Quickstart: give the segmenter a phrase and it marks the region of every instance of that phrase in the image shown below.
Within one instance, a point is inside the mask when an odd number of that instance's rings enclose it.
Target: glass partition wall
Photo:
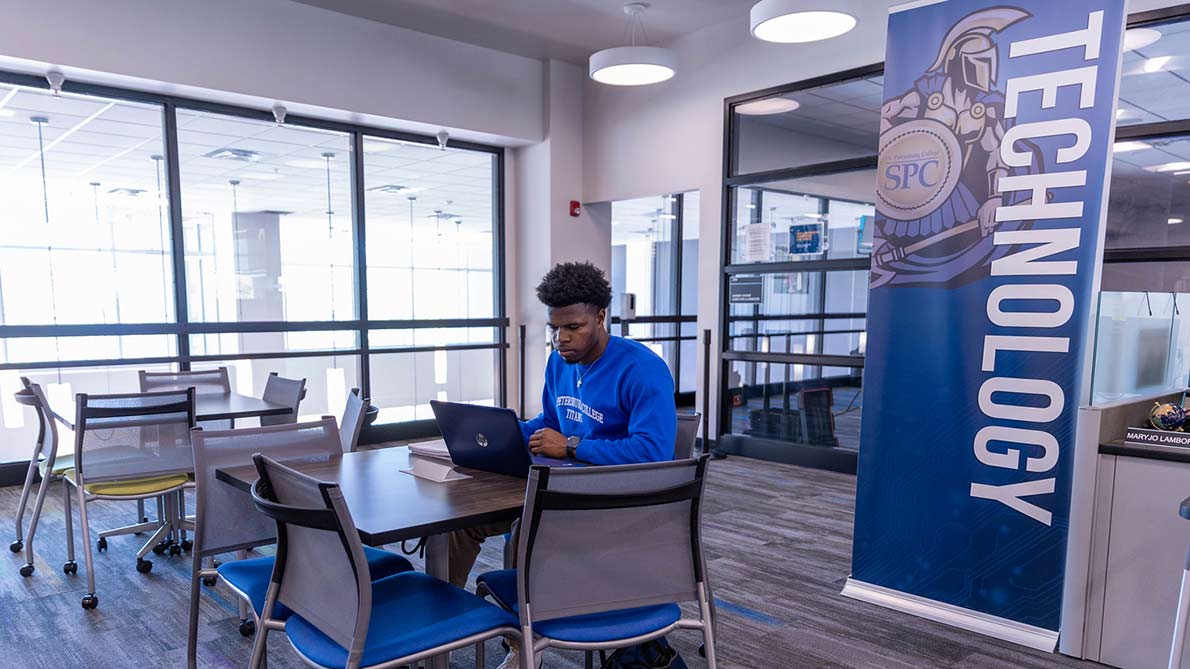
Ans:
[[[726,99],[722,280],[722,379],[719,432],[721,450],[842,471],[855,471],[865,347],[867,289],[884,65],[877,65]],[[1190,15],[1181,7],[1131,15],[1128,27],[1147,31],[1124,56],[1099,315],[1096,320],[1098,352],[1093,388],[1095,401],[1105,401],[1164,386],[1184,388],[1189,381],[1180,307],[1190,304],[1190,185],[1190,98],[1175,93],[1190,92]]]
[[[506,320],[502,292],[502,149],[452,141],[444,151],[433,138],[291,116],[281,125],[265,112],[69,82],[57,96],[39,78],[0,74],[0,184],[8,214],[0,233],[0,462],[26,460],[37,431],[32,415],[11,399],[24,375],[44,385],[52,397],[69,404],[74,393],[135,392],[138,369],[200,369],[227,366],[237,392],[259,396],[269,372],[308,379],[302,417],[340,414],[351,388],[360,388],[380,410],[368,436],[373,440],[418,436],[434,430],[428,400],[447,399],[503,406],[505,399]]]

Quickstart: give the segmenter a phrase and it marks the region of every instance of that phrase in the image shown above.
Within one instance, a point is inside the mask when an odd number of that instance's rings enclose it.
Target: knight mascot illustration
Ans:
[[[1007,28],[1031,16],[1018,8],[1000,7],[973,12],[950,29],[933,64],[904,95],[886,102],[882,108],[880,151],[877,185],[877,227],[872,255],[871,287],[928,284],[962,285],[986,275],[991,261],[1007,253],[1009,248],[993,246],[993,232],[1028,227],[1019,223],[995,223],[996,208],[1028,201],[1028,193],[1000,194],[996,184],[1002,176],[1028,173],[1037,168],[1012,168],[1001,162],[999,146],[1012,121],[1004,119],[1004,93],[997,88],[1000,53],[995,37]],[[1037,151],[1022,142],[1019,149]]]

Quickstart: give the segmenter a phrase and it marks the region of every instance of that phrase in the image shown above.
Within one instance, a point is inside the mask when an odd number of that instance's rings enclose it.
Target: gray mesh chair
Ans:
[[[549,468],[535,465],[529,476],[518,548],[518,568],[480,575],[478,593],[491,596],[505,608],[518,613],[522,636],[521,667],[535,667],[536,654],[550,647],[589,651],[610,649],[639,644],[681,628],[701,630],[709,668],[716,666],[711,606],[700,532],[700,506],[707,456],[695,460],[585,468]],[[678,602],[697,601],[699,617],[683,619]]]
[[[193,548],[188,647],[188,663],[191,668],[196,666],[200,581],[211,587],[220,579],[240,598],[240,632],[249,637],[257,628],[274,562],[272,557],[246,559],[246,550],[276,542],[277,528],[273,520],[257,512],[248,493],[217,480],[216,473],[221,468],[252,465],[252,455],[258,453],[281,459],[330,459],[341,454],[334,417],[325,417],[319,421],[225,431],[193,430],[191,437],[194,457],[196,517]],[[404,557],[380,549],[364,548],[370,570],[377,578],[412,570],[412,565]],[[235,551],[239,559],[221,564],[217,570],[203,568],[203,560]],[[276,612],[273,617],[283,620],[286,612]]]
[[[677,427],[674,460],[689,459],[692,455],[694,446],[697,440],[698,432],[702,416],[698,413],[677,413]]]
[[[137,571],[148,574],[153,564],[144,556],[167,537],[178,537],[182,527],[180,511],[173,502],[188,482],[193,460],[189,436],[194,423],[194,389],[188,388],[183,391],[106,395],[76,394],[75,445],[74,466],[64,473],[64,478],[76,490],[81,520],[89,593],[82,600],[83,609],[94,609],[98,604],[86,504],[96,500],[133,500],[165,497],[165,515],[156,522],[101,532],[97,549],[106,551],[107,537],[144,531],[156,525],[156,531],[137,553]],[[68,529],[71,522],[70,488],[66,486],[66,515]],[[68,563],[74,561],[73,541],[68,533]]]
[[[34,573],[34,540],[49,483],[61,479],[63,474],[73,463],[73,453],[61,453],[59,447],[60,441],[57,423],[41,385],[32,383],[28,378],[22,377],[23,390],[18,393],[18,402],[34,408],[39,422],[39,434],[30,463],[18,508],[17,519],[17,539],[9,548],[15,553],[24,548],[26,560],[18,572],[27,578]],[[22,538],[22,524],[28,498],[31,492],[35,472],[39,472],[41,476],[30,517],[28,533]],[[77,565],[72,559],[64,564],[63,570],[68,576],[77,573]],[[69,523],[67,528],[68,542],[72,533]]]
[[[262,398],[267,401],[292,407],[291,413],[282,415],[268,416],[261,416],[260,421],[261,426],[296,423],[298,419],[298,412],[301,401],[305,395],[305,379],[290,379],[280,376],[275,372],[271,372],[267,379]]]
[[[266,651],[266,638],[269,631],[283,628],[292,646],[308,664],[322,668],[402,667],[476,643],[477,666],[483,666],[482,641],[500,635],[519,638],[515,616],[453,585],[417,571],[407,572],[372,581],[361,541],[338,485],[315,480],[262,455],[253,456],[260,476],[252,491],[257,508],[277,522],[277,555],[250,666],[259,667]],[[270,615],[278,601],[293,611],[282,627]]]
[[[368,400],[361,398],[359,388],[353,388],[349,394],[341,423],[339,429],[339,434],[343,452],[354,452],[357,448],[364,421],[365,413],[368,407]]]

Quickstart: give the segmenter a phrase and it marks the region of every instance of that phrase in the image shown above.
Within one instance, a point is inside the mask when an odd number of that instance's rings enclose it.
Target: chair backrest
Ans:
[[[369,626],[371,606],[371,576],[360,539],[338,485],[316,480],[265,456],[254,455],[260,478],[253,489],[253,499],[259,510],[277,522],[278,546],[272,582],[280,584],[277,599],[349,651],[346,666],[358,666]]]
[[[364,421],[365,413],[368,407],[368,401],[360,397],[360,392],[359,388],[353,388],[348,395],[345,410],[339,428],[340,438],[343,452],[354,452],[357,448]]]
[[[194,388],[177,391],[100,395],[76,394],[75,468],[78,475],[91,482],[187,472],[194,466],[189,431],[195,424]]]
[[[657,604],[696,600],[705,573],[700,534],[700,506],[707,456],[694,460],[584,468],[551,468],[534,465],[529,476],[518,550],[518,586],[522,627],[541,620]]]
[[[687,459],[691,457],[697,439],[699,426],[701,421],[701,413],[677,413],[677,428],[674,455],[675,460]]]
[[[216,394],[231,394],[231,387],[227,367],[220,367],[212,370],[169,372],[150,372],[143,370],[138,371],[141,392],[147,392],[173,390],[183,390],[189,387],[194,387],[197,395]]]
[[[223,431],[194,430],[191,435],[196,486],[195,497],[196,512],[193,553],[195,558],[199,558],[272,543],[276,540],[276,525],[274,521],[256,512],[250,494],[216,480],[217,469],[253,465],[253,454],[259,453],[278,459],[327,459],[340,455],[336,424],[334,417],[326,417],[319,421]]]
[[[299,406],[304,393],[306,380],[281,377],[275,372],[271,372],[266,382],[262,397],[264,400],[291,407],[292,411],[288,414],[272,416],[262,416],[259,423],[263,426],[297,423]]]
[[[40,385],[32,382],[26,377],[19,377],[24,389],[18,392],[18,402],[33,407],[38,418],[38,433],[37,444],[40,450],[33,456],[42,455],[47,459],[52,469],[59,443],[59,437],[57,424],[44,391]]]

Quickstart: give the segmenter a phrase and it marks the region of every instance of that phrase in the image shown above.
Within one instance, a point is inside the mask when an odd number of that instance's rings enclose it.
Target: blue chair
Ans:
[[[259,668],[266,652],[267,633],[283,629],[293,647],[308,664],[333,669],[410,665],[476,643],[476,665],[483,666],[482,642],[496,636],[520,637],[514,615],[448,583],[422,573],[407,572],[372,581],[365,551],[338,485],[318,481],[260,454],[253,457],[261,477],[253,487],[253,500],[259,510],[277,522],[278,551],[250,667]],[[269,614],[279,602],[294,612],[283,623]]]
[[[521,667],[535,667],[536,654],[550,647],[591,652],[636,645],[665,635],[680,628],[702,631],[708,668],[716,667],[711,607],[700,533],[700,506],[707,456],[698,459],[634,465],[584,468],[532,467],[517,548],[517,568],[485,573],[478,578],[477,594],[492,597],[502,608],[518,615],[521,632]],[[694,619],[683,618],[678,602],[698,602],[699,616]]]
[[[191,437],[195,464],[196,507],[188,646],[188,665],[193,669],[196,665],[196,651],[200,581],[211,587],[221,581],[240,597],[240,633],[248,637],[258,629],[274,564],[274,557],[243,559],[248,549],[277,542],[277,527],[273,520],[257,512],[249,493],[215,480],[218,468],[252,465],[253,454],[260,453],[287,458],[328,458],[341,456],[341,450],[335,418],[325,416],[321,421],[222,431],[193,430]],[[372,575],[377,578],[410,571],[414,568],[407,559],[394,553],[366,547],[365,554]],[[217,570],[202,567],[204,559],[235,551],[240,559],[221,564]],[[270,617],[284,621],[292,612],[278,604]]]

